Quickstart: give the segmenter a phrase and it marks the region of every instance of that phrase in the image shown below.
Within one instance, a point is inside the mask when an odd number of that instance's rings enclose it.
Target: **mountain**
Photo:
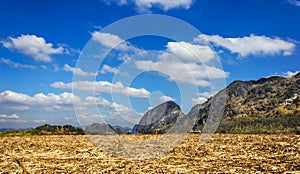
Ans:
[[[131,133],[131,131],[132,129],[127,127],[123,127],[118,125],[114,126],[112,126],[117,133],[120,134],[124,134]]]
[[[267,78],[262,78],[258,80],[244,81],[235,81],[202,104],[195,105],[187,115],[183,114],[179,106],[175,103],[171,101],[161,104],[145,113],[136,128],[134,132],[139,133],[154,133],[181,132],[196,131],[200,130],[204,132],[214,132],[214,131],[226,133],[267,133],[290,132],[300,132],[300,72],[294,76],[289,78],[275,76]],[[189,125],[193,125],[191,128]]]
[[[136,133],[141,133],[145,134],[150,133],[165,133],[169,128],[173,126],[176,121],[178,117],[182,116],[183,114],[180,108],[177,104],[172,101],[169,101],[159,105],[145,113],[141,120],[136,128]]]
[[[86,127],[85,132],[87,134],[114,134],[118,133],[111,125],[103,123],[94,123],[91,125]]]
[[[218,128],[218,132],[241,133],[265,133],[288,132],[294,132],[300,125],[300,72],[291,78],[287,78],[275,76],[267,78],[262,78],[256,81],[235,81],[229,85],[226,89],[224,89],[203,104],[194,106],[196,107],[198,112],[197,122],[193,129],[195,130],[202,129],[209,116],[209,112],[212,102],[222,95],[226,97],[226,101],[221,123]]]

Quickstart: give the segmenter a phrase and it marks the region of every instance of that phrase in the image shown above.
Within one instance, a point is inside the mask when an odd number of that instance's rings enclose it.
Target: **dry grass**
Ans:
[[[207,173],[211,172],[234,173],[248,173],[253,172],[274,173],[295,172],[300,171],[300,135],[295,135],[291,134],[285,135],[248,135],[218,134],[214,135],[210,141],[203,145],[199,145],[199,134],[188,135],[188,138],[178,147],[166,154],[154,159],[142,160],[132,160],[114,157],[105,153],[101,148],[97,149],[87,136],[43,136],[21,137],[0,137],[0,173],[94,173]],[[138,139],[144,139],[143,135],[136,135]],[[128,135],[128,138],[134,138],[133,135]]]

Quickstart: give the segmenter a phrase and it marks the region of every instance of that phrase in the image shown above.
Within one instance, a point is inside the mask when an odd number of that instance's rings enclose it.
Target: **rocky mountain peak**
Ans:
[[[88,134],[116,134],[116,132],[114,128],[110,125],[105,123],[93,123],[93,124],[87,127],[85,131]]]
[[[175,102],[171,101],[167,101],[167,102],[161,104],[150,110],[144,114],[137,127],[136,132],[139,133],[163,133],[167,131],[176,121],[179,116],[183,115],[183,114],[180,108]]]

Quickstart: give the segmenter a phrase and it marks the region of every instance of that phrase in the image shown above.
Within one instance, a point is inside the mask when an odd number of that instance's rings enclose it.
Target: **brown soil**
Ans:
[[[300,135],[289,134],[263,135],[229,134],[215,134],[210,141],[203,145],[199,144],[199,134],[191,134],[183,143],[168,153],[153,159],[143,160],[132,160],[119,157],[114,157],[94,145],[87,136],[73,136],[69,135],[61,136],[42,136],[20,137],[0,137],[0,173],[93,173],[208,173],[212,172],[229,173],[251,173],[255,172],[270,173],[300,173]],[[143,139],[143,135],[134,135],[138,139]],[[133,135],[121,135],[127,137],[132,137]]]

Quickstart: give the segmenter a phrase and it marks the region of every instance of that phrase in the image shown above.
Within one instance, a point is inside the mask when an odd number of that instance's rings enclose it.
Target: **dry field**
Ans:
[[[203,145],[198,144],[199,135],[195,134],[191,134],[182,144],[168,153],[157,158],[145,160],[133,160],[117,157],[107,154],[101,148],[97,149],[87,136],[43,136],[21,137],[0,137],[0,173],[94,173],[214,173],[218,172],[225,173],[251,173],[255,172],[270,173],[299,173],[300,169],[300,135],[287,134],[273,135],[244,135],[222,134],[215,134],[210,141]],[[130,138],[134,136],[138,138],[143,138],[143,135],[124,135]]]

